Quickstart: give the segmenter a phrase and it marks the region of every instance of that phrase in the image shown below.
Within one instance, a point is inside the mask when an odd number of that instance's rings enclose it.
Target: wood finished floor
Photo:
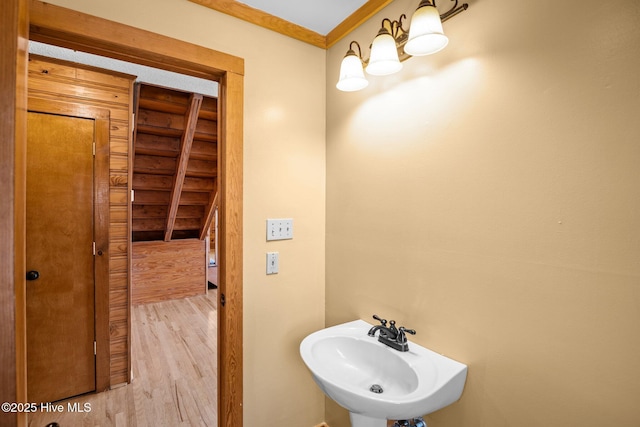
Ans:
[[[37,412],[29,415],[29,427],[44,427],[55,421],[62,427],[163,427],[194,426],[217,427],[217,333],[216,290],[209,290],[207,295],[158,303],[137,306],[132,309],[132,365],[134,378],[131,384],[113,389],[102,393],[85,395],[56,403],[64,405],[64,411],[60,413]],[[91,405],[91,412],[71,412],[67,410],[68,404]]]

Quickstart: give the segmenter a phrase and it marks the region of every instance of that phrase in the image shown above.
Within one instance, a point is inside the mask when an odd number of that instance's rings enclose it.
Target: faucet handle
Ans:
[[[412,329],[408,329],[403,326],[399,327],[399,332],[397,337],[397,341],[400,343],[406,343],[407,339],[405,333],[412,334],[410,335],[415,335],[416,331]]]
[[[374,314],[373,317],[373,318],[378,321],[383,325],[381,326],[386,326],[388,320],[380,318],[378,315]]]

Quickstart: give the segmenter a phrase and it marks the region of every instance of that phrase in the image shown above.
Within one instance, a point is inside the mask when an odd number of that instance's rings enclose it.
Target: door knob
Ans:
[[[34,270],[27,272],[26,276],[26,280],[31,281],[35,280],[39,278],[39,272]]]

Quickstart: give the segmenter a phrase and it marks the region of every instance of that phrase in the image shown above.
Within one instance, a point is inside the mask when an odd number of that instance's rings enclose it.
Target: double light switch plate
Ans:
[[[267,219],[266,236],[266,241],[286,240],[293,239],[293,219]],[[266,261],[266,275],[277,274],[279,271],[279,252],[267,252]]]

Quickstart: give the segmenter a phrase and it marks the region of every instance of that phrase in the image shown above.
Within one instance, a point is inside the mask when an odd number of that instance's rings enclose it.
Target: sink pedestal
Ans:
[[[357,413],[350,412],[351,427],[387,427],[387,419],[374,418],[368,417],[361,414],[355,414]]]

